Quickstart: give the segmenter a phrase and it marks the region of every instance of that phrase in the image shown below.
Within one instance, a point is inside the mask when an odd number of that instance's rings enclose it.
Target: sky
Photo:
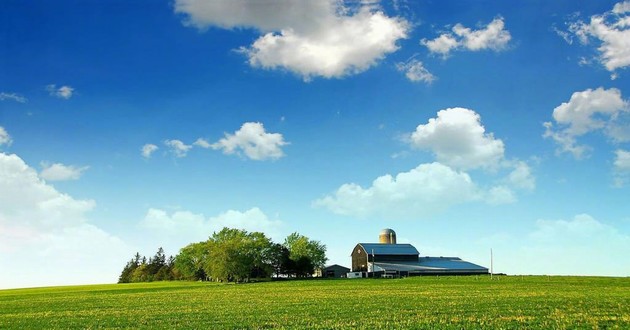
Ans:
[[[349,266],[351,249],[359,242],[376,242],[381,228],[395,229],[399,243],[413,243],[423,256],[455,256],[489,268],[493,250],[495,273],[522,274],[630,276],[630,1],[429,1],[153,0],[125,1],[1,1],[0,7],[0,288],[116,282],[123,266],[137,252],[150,257],[161,247],[174,256],[184,245],[204,240],[225,226],[263,232],[278,243],[294,231],[326,244],[329,263]]]

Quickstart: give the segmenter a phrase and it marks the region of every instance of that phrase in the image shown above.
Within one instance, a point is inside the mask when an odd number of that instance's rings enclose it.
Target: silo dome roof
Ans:
[[[391,229],[387,228],[380,230],[380,235],[389,235],[391,234],[396,235],[395,231]]]

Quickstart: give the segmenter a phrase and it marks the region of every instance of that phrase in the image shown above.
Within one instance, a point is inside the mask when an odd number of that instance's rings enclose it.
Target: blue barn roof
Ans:
[[[370,243],[359,243],[358,245],[362,246],[367,254],[382,255],[413,255],[418,256],[419,254],[418,250],[414,246],[410,244],[392,244]]]
[[[422,273],[450,273],[454,274],[459,273],[477,273],[484,274],[488,272],[487,268],[460,259],[456,257],[420,257],[417,262],[376,262],[374,266],[378,269],[388,271],[402,271]]]

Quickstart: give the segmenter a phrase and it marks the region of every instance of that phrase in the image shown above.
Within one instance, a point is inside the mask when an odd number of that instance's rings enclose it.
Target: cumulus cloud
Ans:
[[[472,202],[480,202],[492,205],[509,204],[517,201],[516,190],[530,190],[535,188],[535,180],[528,165],[519,160],[515,165],[505,165],[509,168],[513,166],[512,172],[504,179],[500,180],[496,185],[482,186],[474,182],[469,174],[438,162],[422,164],[407,172],[401,172],[394,176],[388,174],[376,178],[369,187],[365,188],[355,183],[347,183],[340,186],[335,192],[314,201],[312,206],[325,208],[336,214],[362,218],[377,216],[381,218],[404,218],[413,219],[434,214],[457,205]]]
[[[0,127],[0,146],[5,145],[9,146],[10,145],[12,144],[12,139],[8,132],[1,126]]]
[[[26,103],[27,101],[27,99],[23,96],[16,93],[14,93],[0,92],[0,101],[11,100],[20,103]]]
[[[401,62],[396,64],[396,68],[401,72],[404,72],[407,79],[413,82],[424,82],[430,84],[437,79],[434,75],[429,72],[424,66],[422,62],[415,59],[413,59],[407,62]]]
[[[630,64],[630,17],[629,13],[630,1],[624,1],[616,4],[611,11],[598,15],[591,16],[589,21],[585,22],[580,20],[568,23],[569,27],[569,32],[576,36],[583,45],[589,44],[591,40],[595,40],[600,45],[596,48],[599,54],[596,59],[609,71],[613,73],[612,78],[616,78],[617,74],[614,71],[620,68],[627,68]]]
[[[53,96],[64,99],[70,99],[73,95],[75,89],[69,86],[64,85],[58,88],[55,84],[49,84],[51,85],[47,85],[46,89],[49,93],[52,97]]]
[[[388,217],[389,216],[415,216],[432,214],[453,205],[473,201],[481,198],[477,188],[468,174],[463,172],[459,172],[439,163],[421,164],[411,171],[399,173],[395,176],[387,175],[379,177],[373,181],[370,187],[364,188],[354,183],[344,184],[333,194],[314,201],[313,205],[317,207],[324,207],[337,214],[361,217],[373,215]]]
[[[590,147],[578,144],[577,138],[593,131],[601,131],[615,143],[630,141],[629,133],[630,125],[626,120],[630,110],[628,102],[622,98],[621,91],[615,88],[607,89],[601,88],[591,89],[573,93],[569,101],[563,103],[554,109],[553,117],[558,127],[554,129],[554,124],[550,122],[543,123],[546,129],[543,136],[554,140],[559,146],[558,152],[569,152],[576,158],[582,158],[589,151]]]
[[[42,166],[42,170],[39,175],[43,179],[49,181],[58,181],[77,180],[82,176],[83,172],[90,168],[88,166],[78,167],[71,165],[66,165],[59,163],[50,164],[43,161]]]
[[[626,1],[622,2],[615,4],[612,11],[616,14],[624,14],[630,12],[630,1]]]
[[[275,219],[270,219],[263,211],[256,207],[243,212],[235,210],[230,210],[213,217],[206,217],[202,214],[198,214],[188,211],[177,211],[170,213],[161,209],[152,208],[148,210],[140,225],[159,237],[161,241],[165,242],[175,250],[180,248],[191,242],[201,241],[207,239],[214,232],[220,231],[224,227],[243,229],[249,231],[260,231],[275,239],[280,239],[279,234],[279,229],[282,225],[282,221]]]
[[[57,190],[40,179],[37,172],[16,155],[0,154],[0,269],[0,287],[12,287],[46,285],[76,284],[102,282],[115,282],[119,271],[121,255],[132,253],[127,246],[118,238],[109,234],[88,222],[85,215],[95,207],[94,200],[78,200]]]
[[[504,143],[499,139],[494,138],[493,133],[486,133],[480,117],[475,111],[463,108],[449,108],[438,112],[436,118],[432,118],[425,124],[418,125],[415,131],[409,135],[409,142],[413,148],[431,151],[439,162],[460,169],[493,168],[498,166],[500,162],[504,157]]]
[[[149,159],[153,153],[159,149],[160,148],[156,145],[152,144],[144,144],[141,149],[141,153],[142,157]]]
[[[280,133],[267,133],[262,123],[252,122],[247,122],[242,125],[240,129],[233,134],[226,133],[224,138],[210,146],[216,150],[221,150],[226,154],[242,153],[247,157],[253,160],[278,159],[285,156],[281,148],[288,144]]]
[[[373,4],[367,5],[357,4],[358,8],[346,8],[343,2],[334,0],[314,1],[305,1],[285,0],[262,3],[250,0],[225,0],[215,1],[193,0],[175,0],[175,12],[186,15],[185,24],[203,29],[213,26],[227,29],[236,28],[252,28],[263,33],[252,45],[241,47],[241,52],[247,56],[250,66],[267,69],[286,69],[308,80],[314,77],[337,78],[362,72],[373,66],[388,54],[398,50],[396,42],[406,37],[410,26],[404,19],[396,17],[388,17]]]
[[[187,145],[181,141],[176,139],[172,140],[168,140],[164,141],[165,145],[170,148],[171,153],[173,153],[176,157],[181,158],[186,157],[188,152],[192,147],[191,145]]]
[[[443,33],[438,37],[432,40],[422,39],[421,44],[427,47],[431,53],[436,53],[446,57],[454,50],[465,50],[474,51],[487,50],[500,51],[505,50],[511,38],[511,34],[503,28],[506,26],[502,17],[498,17],[483,28],[476,30],[468,28],[459,23],[454,26],[451,30],[452,32]]]
[[[517,191],[532,191],[536,185],[532,169],[525,161],[505,159],[503,142],[484,130],[479,115],[472,110],[461,108],[449,108],[438,112],[436,118],[432,118],[425,124],[418,125],[414,132],[407,134],[405,139],[412,147],[430,151],[435,155],[436,162],[420,165],[414,169],[393,176],[388,174],[375,179],[369,187],[365,188],[355,183],[342,184],[333,194],[321,198],[313,202],[313,206],[326,208],[335,213],[349,216],[364,217],[375,215],[382,217],[416,217],[434,213],[458,204],[473,202],[482,202],[493,205],[512,203],[517,201]],[[492,176],[494,183],[489,185],[480,185],[474,182],[467,170],[481,169],[486,169],[481,173]]]

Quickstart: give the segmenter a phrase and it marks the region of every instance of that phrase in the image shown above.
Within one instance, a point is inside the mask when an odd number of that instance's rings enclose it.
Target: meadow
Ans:
[[[227,284],[192,282],[162,282],[0,290],[0,329],[129,328],[180,328],[189,329],[246,328],[327,329],[348,328],[371,329],[474,329],[479,328],[528,329],[630,329],[630,278],[519,276],[502,276],[491,279],[487,276],[451,277],[433,276],[401,279],[355,279],[283,281],[243,284]]]

